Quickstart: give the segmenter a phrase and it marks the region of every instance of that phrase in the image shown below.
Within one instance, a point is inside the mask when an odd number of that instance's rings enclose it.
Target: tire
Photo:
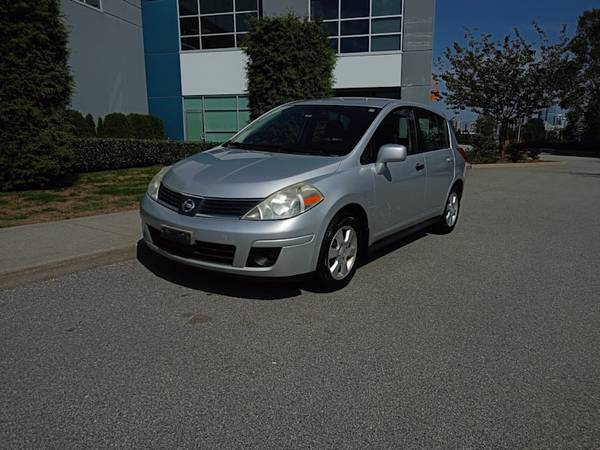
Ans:
[[[434,227],[435,232],[439,234],[448,234],[453,231],[458,221],[460,210],[461,195],[459,190],[455,185],[450,192],[446,201],[444,211],[438,222]]]
[[[322,242],[315,276],[316,286],[319,290],[327,292],[343,288],[350,282],[354,275],[363,252],[363,239],[364,233],[361,222],[350,212],[342,212],[334,217],[328,227]]]

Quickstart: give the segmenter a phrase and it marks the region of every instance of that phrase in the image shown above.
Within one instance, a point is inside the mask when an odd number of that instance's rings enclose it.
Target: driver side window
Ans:
[[[406,146],[409,155],[415,153],[416,149],[414,139],[414,129],[412,121],[412,113],[410,109],[404,108],[399,108],[389,113],[379,126],[372,137],[361,157],[361,164],[369,164],[375,162],[380,147],[385,144],[396,144]]]

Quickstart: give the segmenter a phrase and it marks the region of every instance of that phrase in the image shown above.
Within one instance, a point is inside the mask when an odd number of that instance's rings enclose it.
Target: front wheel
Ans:
[[[458,220],[460,209],[460,203],[461,197],[458,190],[455,186],[449,194],[444,211],[434,230],[441,234],[450,234],[454,229]]]
[[[321,246],[319,259],[315,275],[319,288],[328,291],[337,290],[347,285],[353,277],[356,270],[357,262],[360,256],[362,232],[361,224],[351,213],[342,213],[334,218],[328,227]]]

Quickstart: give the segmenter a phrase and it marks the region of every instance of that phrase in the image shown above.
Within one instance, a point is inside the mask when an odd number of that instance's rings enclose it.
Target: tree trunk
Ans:
[[[499,143],[500,157],[502,161],[505,161],[506,157],[506,152],[505,139],[507,126],[505,123],[501,123],[499,129]]]

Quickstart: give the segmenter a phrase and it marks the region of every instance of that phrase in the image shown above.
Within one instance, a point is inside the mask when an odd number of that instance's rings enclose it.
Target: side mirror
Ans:
[[[392,162],[401,162],[406,160],[407,156],[407,150],[406,146],[402,145],[390,144],[386,144],[381,146],[378,152],[375,168],[377,174],[381,174],[385,171],[387,163]]]

